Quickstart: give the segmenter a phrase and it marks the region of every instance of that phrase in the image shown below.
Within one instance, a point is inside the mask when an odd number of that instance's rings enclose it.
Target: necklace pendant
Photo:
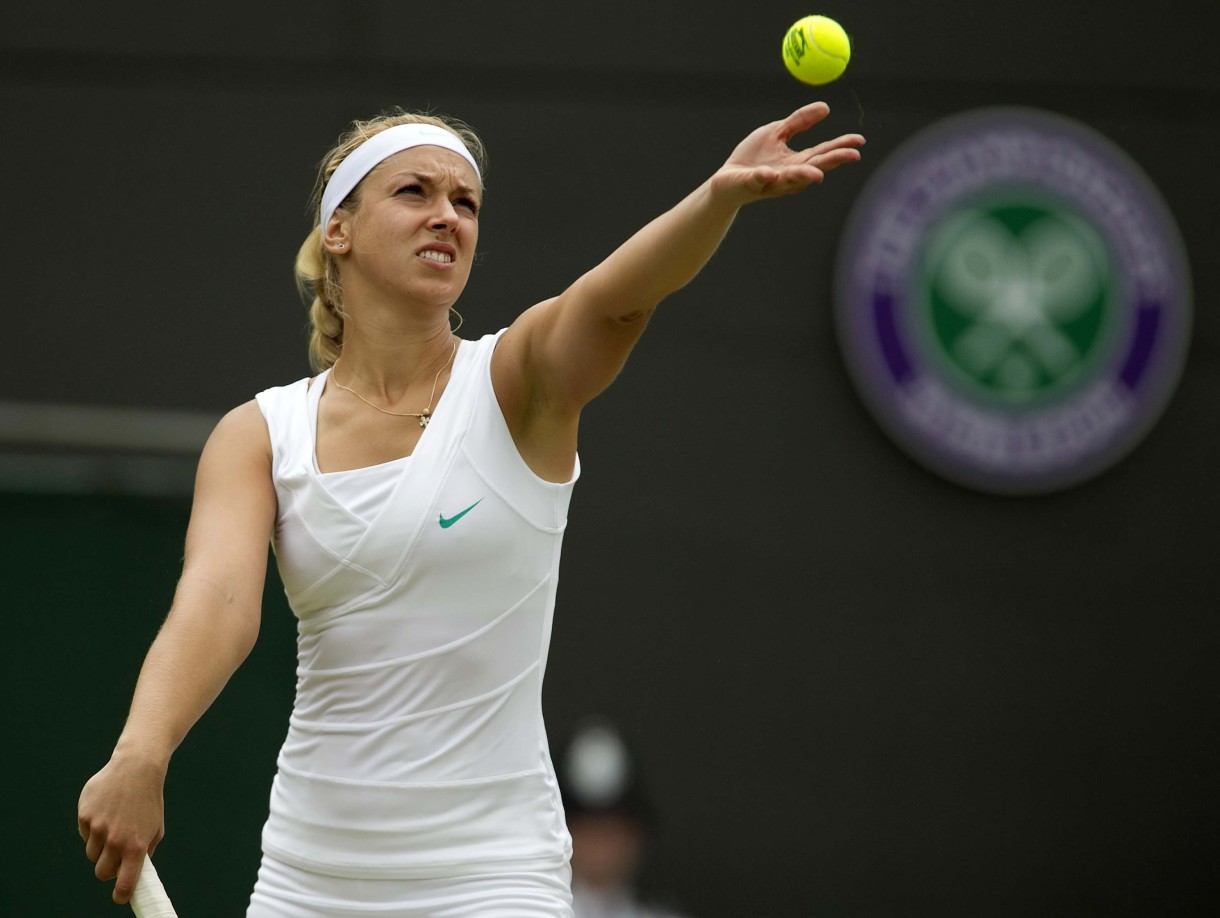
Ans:
[[[430,418],[430,413],[426,410],[420,415],[419,422],[419,426],[422,428],[427,428]]]

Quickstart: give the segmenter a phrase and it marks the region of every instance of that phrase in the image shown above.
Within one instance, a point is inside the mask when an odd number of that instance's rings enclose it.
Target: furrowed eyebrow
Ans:
[[[390,175],[386,178],[393,184],[409,181],[414,181],[420,184],[434,186],[439,184],[440,180],[435,173],[421,172],[414,170],[404,170]],[[477,198],[479,191],[464,182],[460,182],[453,186],[453,192]]]
[[[386,177],[387,183],[396,185],[410,182],[414,183],[431,185],[436,183],[435,176],[423,173],[419,173],[414,171],[404,171],[391,174]]]

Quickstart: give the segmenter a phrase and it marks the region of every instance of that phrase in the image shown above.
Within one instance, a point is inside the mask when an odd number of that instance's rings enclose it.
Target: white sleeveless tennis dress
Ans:
[[[570,916],[570,844],[543,725],[541,692],[551,629],[562,539],[573,482],[551,484],[534,475],[517,452],[492,389],[489,363],[499,335],[459,345],[447,386],[411,457],[369,469],[321,475],[315,459],[316,410],[329,373],[256,396],[270,432],[278,513],[273,545],[288,600],[298,620],[298,682],[289,729],[280,753],[262,840],[264,855],[248,916],[258,916]]]

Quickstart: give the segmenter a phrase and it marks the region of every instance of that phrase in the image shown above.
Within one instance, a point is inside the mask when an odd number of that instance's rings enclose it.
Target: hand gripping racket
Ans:
[[[146,854],[142,872],[130,900],[130,904],[137,918],[178,918],[154,867],[150,859]]]

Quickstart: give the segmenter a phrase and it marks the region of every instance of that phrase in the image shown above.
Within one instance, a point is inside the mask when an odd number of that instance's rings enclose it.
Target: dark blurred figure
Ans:
[[[558,775],[573,846],[572,867],[573,904],[576,918],[683,918],[677,913],[646,900],[637,885],[654,823],[654,811],[642,785],[638,763],[619,732],[606,719],[594,718],[581,723],[558,761]]]

